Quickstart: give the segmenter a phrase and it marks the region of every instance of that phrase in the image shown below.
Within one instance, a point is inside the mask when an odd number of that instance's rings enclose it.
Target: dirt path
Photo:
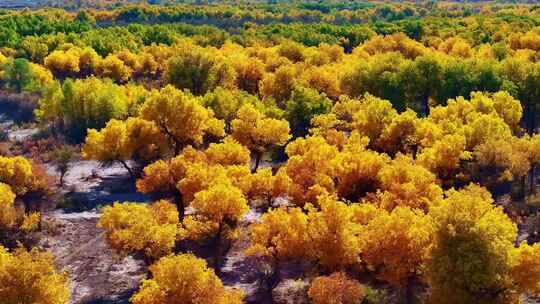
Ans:
[[[94,212],[86,212],[67,214],[59,212],[52,212],[44,215],[44,222],[48,224],[39,241],[40,246],[51,251],[55,255],[57,264],[60,269],[69,273],[71,284],[71,303],[82,304],[128,303],[129,298],[139,285],[140,280],[144,278],[146,273],[146,268],[142,262],[129,257],[123,259],[115,258],[114,253],[109,249],[104,240],[104,233],[95,227],[100,215]]]
[[[232,245],[229,251],[224,258],[224,262],[221,268],[221,278],[224,284],[229,287],[243,290],[246,294],[245,303],[250,303],[265,304],[270,302],[264,299],[265,294],[261,294],[260,288],[260,280],[263,276],[260,272],[258,264],[255,259],[247,258],[244,252],[250,246],[248,227],[250,224],[260,220],[261,213],[252,209],[240,222],[240,230],[238,239]]]
[[[144,203],[150,201],[150,197],[137,193],[133,182],[128,177],[124,169],[120,166],[101,168],[97,162],[89,161],[75,161],[65,178],[65,186],[60,190],[65,198],[63,209],[49,212],[44,215],[44,222],[47,223],[40,241],[41,246],[52,251],[55,256],[58,267],[63,270],[68,272],[70,276],[72,297],[70,303],[77,304],[118,304],[129,303],[129,299],[147,273],[147,269],[143,262],[129,257],[122,259],[116,256],[104,241],[104,232],[96,227],[100,214],[99,208],[117,201],[132,201]],[[54,174],[54,166],[49,166],[50,173]]]

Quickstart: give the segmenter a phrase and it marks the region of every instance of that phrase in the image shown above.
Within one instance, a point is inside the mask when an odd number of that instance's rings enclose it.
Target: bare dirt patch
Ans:
[[[137,288],[141,280],[145,277],[147,269],[143,262],[129,257],[123,259],[117,258],[104,241],[104,233],[96,227],[99,214],[92,212],[73,213],[65,215],[59,212],[52,212],[44,216],[44,223],[50,222],[51,228],[43,231],[39,243],[41,247],[50,250],[55,256],[57,264],[60,269],[69,273],[72,293],[71,303],[77,304],[120,303],[128,303],[129,298]]]

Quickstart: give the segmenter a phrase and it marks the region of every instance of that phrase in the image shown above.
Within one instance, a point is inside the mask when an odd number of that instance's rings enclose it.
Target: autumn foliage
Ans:
[[[34,249],[30,251],[20,248],[10,252],[0,245],[0,295],[3,303],[34,303],[53,304],[68,303],[70,294],[68,286],[68,279],[67,275],[59,272],[55,268],[52,254]]]
[[[137,252],[142,253],[152,260],[171,253],[174,247],[177,234],[178,212],[175,206],[165,201],[160,201],[148,206],[134,203],[117,203],[112,206],[104,208],[102,217],[100,219],[98,226],[106,231],[106,242],[121,255]]]
[[[183,254],[164,257],[151,266],[152,279],[144,280],[139,291],[131,298],[132,303],[136,304],[195,303],[215,303],[230,304],[243,303],[243,293],[238,291],[227,290],[212,270],[207,268],[205,261],[190,254]]]
[[[337,272],[327,276],[323,276],[315,278],[312,283],[308,292],[310,298],[314,304],[327,304],[331,303],[350,304],[361,302],[364,296],[362,286],[357,282],[348,278],[344,273]]]
[[[390,302],[374,299],[373,290],[387,290],[401,303],[514,303],[540,294],[537,193],[540,141],[538,130],[538,102],[540,98],[540,14],[537,6],[527,3],[460,1],[254,1],[244,2],[143,4],[126,1],[43,1],[43,5],[56,9],[4,10],[0,17],[0,88],[6,100],[15,96],[15,107],[27,109],[29,124],[41,131],[15,144],[9,126],[0,135],[0,303],[68,303],[67,277],[54,269],[51,256],[36,249],[9,250],[17,240],[26,245],[56,213],[48,213],[48,201],[67,203],[76,189],[50,185],[39,163],[52,157],[44,151],[69,142],[85,161],[97,161],[101,167],[119,163],[130,175],[124,186],[147,196],[154,203],[118,202],[102,207],[97,225],[115,254],[143,259],[151,272],[130,301],[135,304],[188,303],[244,303],[244,293],[225,286],[240,267],[239,285],[255,276],[259,285],[253,294],[269,300],[293,278],[312,284],[301,293],[315,304]],[[95,171],[87,181],[100,185],[90,191],[108,187]]]

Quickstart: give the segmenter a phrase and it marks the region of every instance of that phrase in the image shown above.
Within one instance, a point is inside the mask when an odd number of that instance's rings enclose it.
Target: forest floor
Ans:
[[[103,168],[95,161],[74,161],[66,177],[64,186],[58,188],[61,200],[56,202],[57,208],[43,212],[43,230],[35,236],[39,246],[52,252],[60,269],[68,273],[71,281],[71,304],[128,304],[129,300],[147,274],[148,268],[143,261],[130,256],[122,258],[115,255],[105,242],[103,231],[96,226],[100,216],[100,208],[116,201],[128,201],[146,203],[152,201],[151,197],[136,192],[134,184],[123,167],[117,165]],[[221,265],[221,279],[227,287],[243,289],[246,293],[246,303],[269,304],[269,294],[260,288],[261,281],[264,277],[263,265],[253,259],[246,257],[244,251],[249,245],[248,226],[260,219],[261,213],[254,207],[240,223],[240,235],[232,244]],[[281,280],[273,292],[274,303],[283,304],[307,304],[307,289],[310,281],[304,277],[305,266],[292,264],[282,265]],[[10,141],[22,141],[36,132],[34,128],[14,128],[13,122],[0,113],[0,128],[5,130]],[[382,285],[376,288],[386,290],[389,297],[383,302],[388,304],[397,303],[396,295],[388,286]],[[191,248],[200,256],[206,257],[211,266],[212,252],[199,247]],[[530,237],[526,222],[520,230],[520,240]],[[50,175],[56,176],[54,165],[46,165]],[[533,304],[540,304],[538,300],[524,298],[524,303]]]
[[[96,226],[100,216],[99,208],[117,201],[132,201],[144,203],[150,201],[149,197],[135,192],[135,188],[123,168],[115,166],[107,168],[100,168],[96,162],[78,161],[73,164],[71,169],[65,178],[65,186],[60,190],[64,198],[60,209],[45,212],[43,220],[45,228],[39,238],[39,244],[44,248],[52,251],[56,258],[57,265],[63,270],[68,272],[70,276],[72,297],[70,303],[83,304],[128,303],[129,298],[138,287],[140,282],[146,276],[147,268],[142,260],[137,260],[130,256],[123,258],[115,255],[105,242],[103,231]],[[52,166],[49,173],[54,174]]]

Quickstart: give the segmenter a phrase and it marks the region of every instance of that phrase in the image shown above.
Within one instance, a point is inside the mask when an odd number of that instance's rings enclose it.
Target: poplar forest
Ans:
[[[493,304],[540,304],[540,5],[536,0],[482,1],[388,0],[384,1],[180,0],[0,0],[0,304]]]

